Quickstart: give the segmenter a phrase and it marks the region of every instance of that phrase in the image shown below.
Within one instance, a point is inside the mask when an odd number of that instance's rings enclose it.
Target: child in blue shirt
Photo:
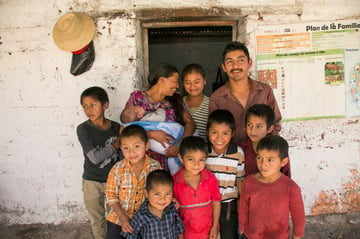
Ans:
[[[174,181],[170,173],[164,170],[159,169],[151,172],[146,179],[145,196],[148,199],[142,204],[140,208],[131,220],[131,225],[134,230],[131,234],[122,232],[122,236],[131,239],[145,238],[150,239],[166,238],[167,239],[178,239],[183,238],[184,226],[177,212],[174,204],[172,201]]]

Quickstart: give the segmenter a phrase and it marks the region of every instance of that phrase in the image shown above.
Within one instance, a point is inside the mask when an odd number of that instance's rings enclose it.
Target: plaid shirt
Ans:
[[[185,229],[183,224],[175,208],[174,202],[172,203],[163,211],[161,219],[155,216],[149,212],[148,207],[148,201],[145,201],[140,208],[131,221],[131,225],[134,230],[132,234],[121,232],[121,235],[129,239],[136,239],[140,238],[153,239],[177,239],[179,234],[183,233]]]
[[[133,216],[140,207],[145,198],[143,192],[145,187],[145,183],[147,175],[152,171],[161,168],[160,163],[150,158],[146,155],[143,170],[140,175],[139,179],[137,179],[132,169],[129,161],[125,159],[120,161],[115,164],[109,173],[107,181],[106,194],[107,201],[110,206],[118,202],[122,207],[130,218],[134,217]],[[120,225],[120,221],[115,210],[111,207],[107,220],[115,224]]]

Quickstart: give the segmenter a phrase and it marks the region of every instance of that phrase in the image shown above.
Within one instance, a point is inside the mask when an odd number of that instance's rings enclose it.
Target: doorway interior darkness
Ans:
[[[212,84],[216,79],[218,67],[221,67],[223,49],[226,43],[236,38],[236,21],[215,21],[213,22],[194,22],[182,23],[176,22],[162,26],[157,24],[143,24],[145,44],[145,68],[150,69],[158,64],[166,62],[171,63],[177,67],[180,72],[188,64],[193,63],[197,63],[203,66],[207,75],[207,84],[204,90],[205,94],[210,96],[212,92]],[[180,82],[180,89],[182,90],[182,83]],[[146,70],[146,75],[149,73]]]

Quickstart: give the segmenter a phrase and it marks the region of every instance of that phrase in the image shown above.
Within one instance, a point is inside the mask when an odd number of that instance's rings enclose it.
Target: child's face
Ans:
[[[105,111],[108,107],[108,102],[103,105],[102,105],[100,101],[92,97],[88,96],[82,98],[82,105],[84,112],[91,122],[93,122],[100,119],[104,117],[104,113]]]
[[[196,150],[194,151],[187,151],[182,158],[181,156],[180,159],[182,160],[184,167],[185,170],[192,175],[199,175],[201,172],[205,167],[206,160],[207,156],[204,151]]]
[[[258,169],[263,179],[268,182],[273,182],[277,180],[281,174],[280,169],[287,164],[288,160],[288,158],[280,159],[279,153],[278,151],[270,150],[262,149],[264,150],[259,150],[257,153],[258,155],[256,159]]]
[[[161,213],[172,201],[173,191],[173,189],[170,184],[165,184],[160,183],[152,185],[152,187],[149,191],[145,190],[145,195],[149,202],[150,211],[154,213],[155,212]]]
[[[227,149],[232,138],[233,134],[232,130],[228,124],[224,123],[217,123],[215,122],[210,125],[208,132],[208,137],[214,151],[218,154],[225,153]]]
[[[145,143],[139,136],[132,136],[128,137],[122,137],[121,140],[121,144],[120,149],[121,149],[125,159],[130,161],[131,165],[135,165],[143,162],[145,155],[145,151],[150,147],[149,142]]]
[[[273,125],[268,128],[270,129],[267,129],[267,125],[266,120],[264,117],[260,117],[255,115],[249,115],[248,119],[246,123],[246,131],[247,135],[252,143],[256,143],[256,144],[263,138],[272,131],[274,126]]]
[[[206,84],[206,80],[204,79],[200,73],[196,72],[191,72],[185,76],[183,80],[184,84],[184,88],[185,90],[189,95],[190,96],[195,97],[203,94],[204,85]]]

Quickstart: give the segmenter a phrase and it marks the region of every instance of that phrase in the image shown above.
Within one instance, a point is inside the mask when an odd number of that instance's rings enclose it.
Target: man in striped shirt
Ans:
[[[214,174],[218,181],[219,188],[222,198],[220,220],[220,232],[221,238],[232,239],[238,239],[237,231],[238,225],[237,200],[239,197],[239,193],[241,190],[242,183],[245,177],[244,156],[243,150],[231,141],[234,134],[235,126],[235,121],[233,115],[227,110],[214,110],[209,116],[207,127],[210,148],[206,163],[206,168]]]

